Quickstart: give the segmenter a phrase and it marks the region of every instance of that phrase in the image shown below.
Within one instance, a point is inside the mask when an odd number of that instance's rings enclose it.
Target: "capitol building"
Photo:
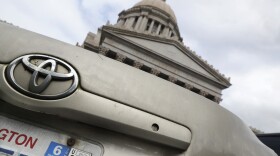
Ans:
[[[185,45],[181,36],[176,17],[174,12],[165,0],[142,0],[136,4],[131,8],[124,10],[119,13],[117,22],[113,24],[108,23],[97,30],[97,33],[89,32],[82,46],[84,48],[93,52],[98,53],[137,69],[165,80],[173,84],[191,91],[217,103],[218,105],[222,100],[222,90],[228,88],[231,84],[230,79],[226,77],[200,57],[195,52]]]

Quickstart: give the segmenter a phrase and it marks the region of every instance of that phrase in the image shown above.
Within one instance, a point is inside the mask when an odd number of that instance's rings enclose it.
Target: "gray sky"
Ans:
[[[176,14],[181,34],[184,39],[184,43],[199,54],[211,64],[231,79],[232,86],[223,92],[223,101],[221,105],[236,114],[249,125],[266,132],[280,132],[280,87],[280,51],[280,0],[172,0],[167,0],[167,2],[173,9]],[[17,26],[73,44],[77,42],[82,43],[86,35],[89,31],[94,32],[108,21],[115,23],[119,12],[132,6],[140,0],[43,0],[0,0],[0,19],[10,22]]]

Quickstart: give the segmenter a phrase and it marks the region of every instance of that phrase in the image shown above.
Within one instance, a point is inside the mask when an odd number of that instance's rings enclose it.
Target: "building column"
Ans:
[[[161,29],[162,25],[163,24],[159,24],[158,29],[157,27],[156,35],[158,35]]]
[[[116,26],[119,27],[123,26],[124,24],[124,19],[122,18],[120,18]]]
[[[148,22],[148,17],[146,16],[144,16],[139,28],[140,33],[141,32],[144,32]]]
[[[101,46],[100,46],[98,51],[100,55],[101,54],[103,55],[106,56],[109,51],[109,48],[108,48]]]
[[[134,67],[138,69],[140,69],[144,64],[140,62],[136,61],[134,61],[133,66]]]
[[[129,18],[126,18],[124,25],[124,29],[125,27],[126,29],[129,22]]]
[[[160,73],[160,71],[156,69],[152,68],[151,70],[151,74],[158,76]]]
[[[152,20],[151,24],[148,31],[150,34],[151,32],[155,22],[155,20]]]
[[[117,52],[116,60],[120,62],[123,62],[126,58],[127,57],[121,54],[118,54]]]
[[[125,24],[125,28],[126,28],[130,29],[132,26],[135,19],[135,17],[131,17],[129,18],[128,18]]]
[[[168,36],[169,37],[171,37],[172,31],[173,30],[170,30]]]
[[[163,31],[162,36],[167,37],[169,33],[169,29],[170,28],[166,27],[165,28]]]
[[[137,30],[138,30],[143,18],[141,15],[140,17],[139,17],[134,29]]]

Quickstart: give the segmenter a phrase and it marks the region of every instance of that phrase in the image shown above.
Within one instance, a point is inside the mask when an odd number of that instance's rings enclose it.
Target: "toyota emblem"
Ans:
[[[52,100],[56,99],[63,98],[73,93],[76,89],[78,85],[78,76],[76,72],[70,65],[63,61],[57,58],[45,55],[34,54],[32,55],[26,55],[18,58],[11,62],[8,66],[6,72],[7,79],[10,84],[18,91],[28,96],[35,98],[47,100]]]

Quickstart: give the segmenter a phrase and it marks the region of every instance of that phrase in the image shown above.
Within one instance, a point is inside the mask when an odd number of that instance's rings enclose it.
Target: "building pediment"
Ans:
[[[173,62],[175,62],[182,65],[192,69],[193,70],[206,76],[216,79],[213,75],[208,72],[201,66],[191,58],[175,46],[172,44],[167,44],[155,41],[152,41],[134,37],[123,35],[120,36],[129,40],[135,44],[138,44],[142,47],[144,47],[150,51],[163,57]]]
[[[133,47],[138,49],[156,57],[163,61],[171,63],[173,65],[179,66],[183,68],[193,74],[197,74],[204,77],[206,79],[212,80],[214,83],[218,83],[223,86],[225,86],[220,88],[226,88],[231,85],[228,79],[214,69],[210,65],[206,63],[201,59],[179,43],[175,41],[167,39],[163,39],[156,37],[145,36],[145,34],[141,34],[133,32],[133,33],[129,32],[126,30],[116,29],[112,27],[104,26],[102,32],[102,37],[104,41],[105,37],[115,41],[111,42],[113,44],[118,42],[128,46]]]

